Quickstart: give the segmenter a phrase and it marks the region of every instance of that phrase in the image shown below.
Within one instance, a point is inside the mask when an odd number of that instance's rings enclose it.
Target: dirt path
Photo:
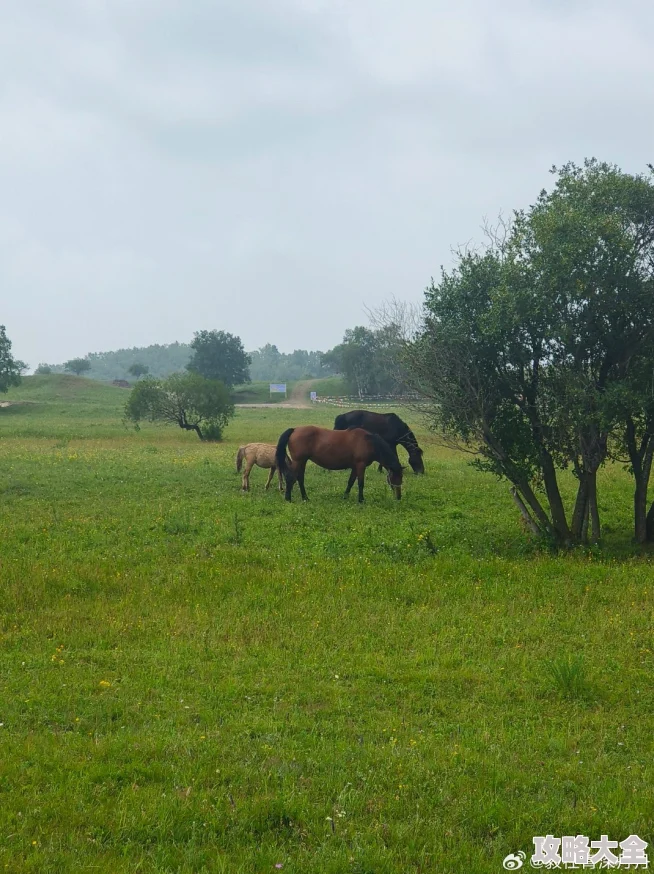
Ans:
[[[311,402],[308,398],[309,393],[315,380],[305,380],[296,382],[292,390],[289,400],[281,403],[283,406],[287,406],[295,408],[309,408],[312,406]]]
[[[288,398],[284,401],[276,403],[254,403],[236,404],[236,408],[275,408],[280,407],[289,409],[306,409],[311,407],[312,405],[308,397],[311,387],[315,380],[304,380],[296,382]]]

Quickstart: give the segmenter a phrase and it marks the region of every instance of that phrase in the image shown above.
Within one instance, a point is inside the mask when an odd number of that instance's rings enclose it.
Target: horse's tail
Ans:
[[[402,467],[396,450],[389,445],[383,438],[376,434],[369,433],[368,437],[372,442],[375,449],[376,456],[376,460],[394,473],[398,474],[402,472]]]
[[[278,441],[275,454],[275,459],[279,472],[284,476],[288,475],[290,472],[287,464],[286,453],[289,440],[291,435],[295,429],[293,428],[289,428],[281,435]]]
[[[335,419],[333,429],[336,430],[347,430],[348,426],[347,421],[347,414],[338,414]]]
[[[236,468],[237,472],[240,472],[245,454],[245,446],[239,447],[236,459]]]

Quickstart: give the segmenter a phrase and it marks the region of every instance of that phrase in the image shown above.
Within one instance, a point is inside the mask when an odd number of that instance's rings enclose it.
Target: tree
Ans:
[[[360,396],[369,395],[392,395],[402,390],[403,384],[399,372],[399,338],[394,324],[387,324],[375,330],[360,326],[346,330],[342,343],[333,348],[322,357],[323,364],[343,374],[349,391]]]
[[[572,524],[575,539],[589,514],[593,541],[599,539],[600,529],[596,482],[597,470],[607,457],[611,435],[618,426],[619,396],[625,401],[633,392],[623,393],[630,371],[637,370],[644,359],[651,367],[654,324],[654,187],[650,178],[627,174],[612,165],[588,159],[581,168],[571,163],[552,171],[558,176],[553,192],[543,192],[528,214],[517,217],[516,234],[520,258],[529,263],[532,282],[540,297],[533,305],[541,308],[546,299],[557,327],[556,339],[551,348],[551,363],[556,372],[560,419],[569,432],[570,442],[565,453],[580,483]],[[623,405],[620,429],[624,432],[626,411]]]
[[[258,380],[282,381],[286,378],[285,367],[285,359],[287,357],[280,353],[276,345],[268,343],[251,353],[250,354],[250,366],[249,371],[251,379]]]
[[[439,284],[433,283],[425,293],[424,320],[418,337],[406,350],[406,359],[415,389],[428,401],[429,416],[450,444],[476,455],[475,466],[510,480],[533,529],[565,541],[566,531],[559,532],[539,500],[535,490],[552,463],[545,426],[540,431],[540,445],[521,406],[522,400],[536,389],[540,352],[533,356],[517,342],[510,320],[497,317],[506,266],[502,252],[490,248],[488,252],[459,254],[457,267],[450,272],[443,271]],[[541,338],[534,336],[536,349]]]
[[[11,352],[12,344],[6,334],[6,329],[4,325],[0,325],[0,392],[6,393],[10,387],[20,385],[22,372],[28,367],[25,363],[14,358]]]
[[[426,291],[423,327],[406,352],[416,384],[431,403],[432,420],[456,443],[480,454],[476,465],[512,481],[514,498],[531,528],[566,544],[590,539],[597,541],[601,533],[597,494],[596,473],[608,456],[613,435],[622,431],[634,471],[639,471],[640,532],[645,531],[646,484],[651,466],[649,453],[650,411],[646,395],[650,383],[642,374],[652,370],[654,339],[654,187],[648,179],[623,173],[613,166],[589,160],[580,168],[571,163],[557,170],[554,190],[542,193],[527,213],[518,213],[503,239],[494,238],[485,252],[459,254],[457,266]],[[570,466],[579,482],[572,517],[568,522],[557,479],[557,469]]]
[[[229,391],[223,383],[217,380],[209,380],[196,373],[177,373],[162,381],[148,376],[137,383],[131,391],[125,410],[125,420],[133,422],[137,430],[142,420],[176,424],[182,429],[195,431],[201,440],[220,440],[224,428],[235,412]]]
[[[191,372],[197,373],[206,378],[223,382],[228,388],[251,381],[248,369],[251,359],[245,352],[240,338],[222,331],[201,331],[195,333],[191,347],[194,351],[187,368]]]
[[[134,363],[128,368],[128,373],[136,377],[137,381],[141,376],[144,376],[148,374],[150,370],[148,366],[141,363]]]
[[[35,374],[41,375],[45,375],[52,374],[52,367],[49,365],[41,362],[35,370]]]
[[[281,382],[332,375],[333,371],[326,363],[325,356],[319,351],[295,350],[289,354],[280,352],[275,345],[268,344],[250,353],[251,362],[250,367],[250,376],[252,380],[263,380],[273,382]]]
[[[64,367],[65,371],[71,372],[78,376],[89,371],[91,368],[91,362],[86,358],[75,358],[65,362]]]

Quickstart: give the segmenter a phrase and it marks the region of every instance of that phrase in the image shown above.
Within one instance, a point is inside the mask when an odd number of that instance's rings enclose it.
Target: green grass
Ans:
[[[337,397],[347,394],[345,380],[339,376],[333,377],[326,377],[319,380],[315,380],[312,385],[311,389],[317,391],[319,396],[328,397]]]
[[[607,531],[603,548],[558,555],[539,550],[522,531],[506,486],[469,468],[465,459],[434,446],[423,430],[415,428],[426,449],[427,477],[407,475],[402,502],[394,501],[382,475],[368,469],[365,505],[341,500],[347,475],[308,468],[306,484],[310,502],[286,504],[275,489],[263,492],[266,471],[253,470],[250,493],[242,496],[234,462],[236,447],[247,440],[274,441],[284,428],[304,423],[331,424],[334,408],[239,410],[220,444],[204,444],[177,429],[148,426],[136,434],[119,424],[126,391],[68,377],[27,379],[6,398],[30,402],[0,410],[0,872],[275,872],[277,863],[292,874],[405,874],[409,872],[498,872],[507,853],[532,850],[533,835],[606,834],[618,841],[634,833],[651,842],[654,807],[652,566],[630,543],[631,481],[617,467],[601,472],[600,497]]]

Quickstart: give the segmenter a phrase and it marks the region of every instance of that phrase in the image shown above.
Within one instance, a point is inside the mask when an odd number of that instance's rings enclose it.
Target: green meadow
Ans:
[[[466,457],[444,450],[414,416],[410,419],[425,450],[426,477],[406,473],[402,502],[395,502],[383,476],[368,468],[364,505],[342,498],[348,474],[307,468],[308,503],[286,503],[275,488],[263,492],[267,471],[253,469],[250,494],[241,494],[234,458],[241,442],[274,441],[290,425],[333,423],[334,407],[239,409],[221,444],[205,444],[173,427],[147,425],[135,433],[120,422],[128,391],[73,377],[27,377],[0,411],[0,872],[134,872],[334,874],[497,874],[507,853],[533,853],[533,835],[584,835],[622,841],[631,833],[654,842],[654,585],[651,557],[631,546],[631,481],[619,466],[602,470],[599,493],[606,535],[601,547],[558,555],[534,544],[523,530],[506,485],[471,468]]]

